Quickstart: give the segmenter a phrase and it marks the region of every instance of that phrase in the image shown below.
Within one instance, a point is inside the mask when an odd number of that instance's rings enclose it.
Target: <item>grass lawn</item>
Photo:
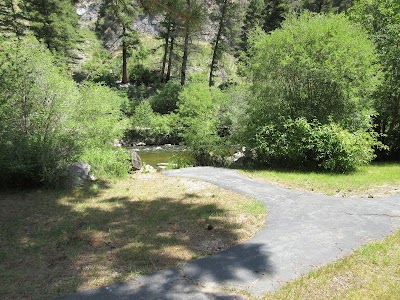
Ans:
[[[312,191],[338,196],[345,197],[357,196],[362,197],[379,197],[390,194],[396,194],[400,193],[400,163],[375,163],[368,166],[361,167],[355,172],[348,174],[337,174],[281,170],[251,170],[241,171],[246,175],[255,178],[261,179],[279,184],[287,187]]]
[[[161,269],[175,266],[199,257],[212,254],[242,242],[255,234],[264,223],[266,211],[262,204],[246,197],[220,189],[210,184],[187,179],[141,174],[119,182],[100,185],[95,184],[85,189],[79,189],[74,192],[43,190],[0,192],[0,299],[48,299],[80,290],[94,288],[129,279]]]
[[[394,300],[400,298],[400,231],[382,241],[372,243],[355,251],[354,253],[347,257],[323,267],[285,285],[278,292],[265,294],[262,300],[293,299],[305,299],[309,300],[314,299],[377,299]]]

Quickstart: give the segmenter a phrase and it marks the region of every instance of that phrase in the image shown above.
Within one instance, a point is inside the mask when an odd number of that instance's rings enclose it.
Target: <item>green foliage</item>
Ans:
[[[75,7],[72,1],[68,0],[20,0],[19,3],[20,7],[23,12],[23,18],[27,20],[29,24],[28,27],[34,33],[38,40],[43,41],[50,50],[56,51],[64,55],[71,56],[71,50],[76,47],[76,43],[79,37],[78,22],[78,16],[75,11]]]
[[[174,81],[170,81],[163,86],[157,92],[150,100],[151,106],[155,113],[166,114],[171,113],[175,111],[177,107],[178,97],[182,89],[182,87],[179,83]]]
[[[97,147],[104,148],[108,148],[112,146],[114,140],[122,137],[128,121],[124,119],[120,107],[128,100],[122,97],[116,92],[105,86],[98,84],[86,83],[80,87],[81,98],[78,105],[75,109],[76,113],[74,120],[75,126],[79,128],[78,136],[83,148]]]
[[[351,18],[363,25],[373,37],[380,62],[383,67],[384,75],[384,79],[375,94],[375,108],[378,114],[375,120],[378,132],[382,135],[382,141],[389,146],[389,152],[384,154],[400,159],[400,58],[400,34],[400,5],[399,1],[393,0],[371,0],[369,1],[357,1],[354,8],[351,12]]]
[[[177,136],[175,124],[175,117],[173,114],[169,115],[161,115],[154,112],[149,101],[143,101],[136,107],[133,115],[130,119],[131,125],[131,130],[129,138],[138,141],[144,141],[148,144],[160,144],[168,142],[177,140]]]
[[[275,31],[268,35],[258,31],[252,38],[251,59],[251,73],[253,80],[253,96],[249,102],[250,107],[247,131],[247,139],[252,146],[257,148],[261,161],[290,161],[292,166],[306,164],[334,171],[347,171],[372,159],[373,140],[368,133],[362,134],[371,128],[370,121],[372,110],[371,96],[379,83],[379,70],[374,64],[376,58],[373,45],[363,31],[349,22],[343,15],[315,15],[305,12],[299,18],[291,17],[282,24],[282,29]],[[310,129],[317,131],[310,141],[308,138]],[[358,142],[362,151],[358,154],[356,147]],[[306,151],[304,147],[321,150]]]
[[[219,140],[217,132],[217,110],[220,103],[216,103],[213,93],[217,89],[211,89],[203,82],[194,82],[187,85],[179,95],[178,110],[179,121],[183,129],[182,136],[187,144],[194,149],[197,149],[217,144]]]
[[[80,156],[80,160],[84,161],[91,165],[95,176],[101,178],[122,178],[126,176],[129,172],[131,170],[131,166],[129,161],[130,157],[128,153],[123,149],[119,148],[115,149],[108,147],[106,149],[99,147],[100,148],[94,147],[96,148],[89,148]]]
[[[33,38],[14,40],[10,39],[1,41],[0,54],[0,104],[0,167],[2,171],[0,177],[0,183],[27,183],[38,184],[44,182],[49,182],[56,178],[56,174],[73,156],[76,151],[77,147],[74,137],[75,128],[71,122],[74,114],[74,109],[79,101],[79,93],[73,82],[61,74],[60,70],[53,65],[53,59],[49,52]]]
[[[64,168],[69,163],[88,156],[88,151],[94,148],[105,150],[111,149],[114,138],[121,138],[124,128],[119,107],[124,100],[114,92],[103,86],[91,84],[84,85],[78,89],[73,81],[64,76],[60,69],[54,66],[52,54],[32,37],[15,40],[8,39],[1,42],[0,61],[0,133],[0,167],[3,171],[0,176],[0,184],[57,184]]]
[[[225,91],[212,87],[208,87],[206,81],[191,81],[183,90],[179,96],[177,115],[179,124],[180,133],[186,143],[193,151],[197,164],[202,165],[224,165],[228,164],[227,157],[233,154],[233,137],[236,137],[242,113],[246,110],[239,107],[244,107],[245,103],[240,101],[240,96],[244,100],[243,95],[246,93],[241,89],[230,89]]]
[[[295,120],[287,119],[277,123],[265,125],[256,132],[254,140],[255,145],[254,148],[258,155],[257,160],[265,164],[295,168],[306,168],[313,169],[320,168],[328,171],[339,172],[348,172],[353,170],[357,167],[369,163],[374,157],[374,152],[373,147],[377,145],[375,139],[368,133],[360,130],[353,134],[334,123],[330,123],[322,125],[316,122],[309,122],[304,118],[299,118]]]
[[[260,32],[253,36],[252,46],[251,71],[253,82],[254,100],[252,100],[252,116],[254,121],[259,124],[265,121],[272,121],[282,116],[293,118],[304,117],[308,120],[317,120],[322,123],[326,123],[332,120],[347,129],[356,130],[362,127],[368,127],[372,106],[371,96],[379,82],[379,70],[375,64],[376,58],[373,45],[364,32],[359,28],[350,23],[343,15],[313,15],[306,12],[298,18],[292,17],[285,21],[281,29],[275,31],[268,35]]]
[[[119,73],[119,66],[117,60],[113,59],[111,54],[105,50],[98,50],[93,53],[92,57],[81,66],[81,71],[85,79],[92,82],[99,83],[103,82],[104,83],[111,87],[115,86],[118,79]]]

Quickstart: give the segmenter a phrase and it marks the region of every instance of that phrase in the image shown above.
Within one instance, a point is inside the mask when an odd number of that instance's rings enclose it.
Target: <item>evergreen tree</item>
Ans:
[[[122,78],[121,82],[125,84],[129,83],[129,77],[127,68],[128,64],[127,62],[130,48],[137,45],[140,41],[136,32],[133,28],[133,22],[139,13],[138,8],[131,0],[104,0],[100,14],[101,18],[98,23],[98,27],[102,32],[112,31],[118,40],[121,39],[122,57]]]
[[[205,3],[201,0],[186,0],[182,13],[181,17],[182,23],[182,30],[184,42],[183,43],[183,52],[181,70],[181,80],[180,78],[181,85],[184,85],[186,80],[186,74],[187,66],[189,51],[189,46],[190,40],[193,34],[201,29],[205,18]]]
[[[288,8],[289,4],[286,0],[264,0],[264,18],[263,22],[262,27],[265,32],[269,32],[279,28],[284,19],[284,14],[290,9]]]
[[[352,19],[361,23],[364,28],[366,28],[373,37],[379,58],[379,61],[383,68],[384,74],[384,79],[375,96],[375,108],[378,114],[374,117],[378,132],[381,134],[381,139],[383,143],[389,146],[389,151],[385,154],[392,158],[400,159],[400,56],[400,3],[396,0],[372,0],[370,1],[357,1],[354,8],[351,13]]]
[[[213,76],[214,78],[214,73],[217,68],[218,61],[221,59],[223,52],[229,49],[234,49],[235,39],[238,35],[240,21],[241,17],[240,10],[240,1],[230,0],[216,0],[217,8],[217,12],[215,16],[217,23],[217,32],[215,37],[213,41],[213,54],[211,63],[210,67],[209,80],[209,86],[212,86],[214,83]]]
[[[29,29],[34,33],[38,40],[43,41],[49,49],[69,56],[71,55],[70,51],[75,48],[76,43],[79,37],[78,26],[78,16],[75,11],[75,7],[73,1],[69,0],[20,0],[20,4],[23,16],[28,22]]]
[[[0,2],[0,33],[12,33],[18,36],[22,35],[23,31],[24,31],[24,27],[21,22],[21,18],[22,18],[20,9],[17,4],[16,0],[5,0],[2,2]]]
[[[247,51],[248,47],[248,40],[249,34],[254,28],[258,26],[262,27],[264,23],[265,4],[263,0],[250,0],[246,10],[246,14],[244,19],[244,23],[242,28],[241,45],[241,50]]]

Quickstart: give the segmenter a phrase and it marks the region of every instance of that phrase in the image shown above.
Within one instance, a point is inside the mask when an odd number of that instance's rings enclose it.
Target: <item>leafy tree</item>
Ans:
[[[300,118],[304,118],[308,122],[316,122],[321,125],[335,123],[343,129],[353,133],[359,130],[367,130],[371,128],[370,117],[373,112],[371,96],[379,83],[379,68],[374,64],[376,57],[373,45],[364,31],[352,24],[342,15],[314,15],[306,11],[298,18],[293,16],[284,21],[282,28],[267,34],[259,31],[252,37],[251,60],[251,71],[253,82],[253,96],[250,102],[248,137],[252,147],[260,143],[254,140],[254,133],[260,132],[264,127]]]
[[[56,174],[77,150],[75,142],[72,138],[74,131],[70,125],[73,108],[79,99],[79,94],[73,82],[61,75],[59,70],[53,65],[53,59],[49,52],[32,37],[20,41],[7,39],[1,42],[0,53],[0,101],[0,166],[2,170],[0,177],[0,183],[26,183],[39,184],[43,182],[48,182],[57,177]]]
[[[123,99],[107,88],[97,85],[85,85],[78,89],[75,83],[54,64],[54,58],[46,47],[31,36],[18,39],[6,39],[0,40],[0,165],[2,171],[0,175],[0,185],[11,184],[57,184],[63,173],[64,167],[70,162],[80,160],[82,155],[89,156],[90,150],[95,149],[97,154],[102,151],[110,153],[113,139],[122,137],[123,129],[120,121],[122,117],[119,107]]]
[[[362,24],[372,35],[379,56],[379,60],[383,68],[384,74],[384,78],[375,95],[375,107],[378,113],[375,119],[378,132],[382,134],[381,141],[389,146],[389,152],[385,153],[391,157],[400,158],[400,59],[400,3],[395,0],[370,0],[368,1],[357,1],[354,8],[351,13],[352,18]]]
[[[302,4],[301,5],[303,9],[306,9],[313,12],[322,13],[331,13],[335,12],[339,13],[345,11],[347,11],[352,5],[353,0],[302,0]]]

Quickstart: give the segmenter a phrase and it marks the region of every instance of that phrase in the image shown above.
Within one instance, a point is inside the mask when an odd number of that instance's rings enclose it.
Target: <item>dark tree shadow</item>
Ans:
[[[171,299],[182,292],[191,298],[199,294],[192,281],[202,280],[208,276],[219,282],[228,281],[237,277],[237,268],[255,273],[262,272],[272,272],[267,253],[261,251],[260,245],[243,245],[228,249],[239,241],[235,230],[239,225],[230,224],[223,218],[212,218],[226,212],[214,204],[184,201],[199,197],[195,194],[185,193],[181,199],[165,197],[143,200],[115,196],[100,201],[109,204],[108,210],[84,205],[87,200],[96,201],[96,195],[108,188],[105,184],[99,189],[83,189],[78,193],[66,196],[66,192],[55,192],[42,198],[40,190],[30,191],[21,199],[19,193],[14,196],[5,195],[0,210],[0,239],[2,246],[0,253],[0,277],[9,282],[19,283],[9,285],[10,289],[0,289],[0,297],[15,298],[40,299],[68,294],[85,288],[89,281],[93,281],[102,276],[102,272],[112,270],[114,274],[110,282],[123,282],[135,275],[147,275],[156,271],[165,270],[152,275],[110,287],[69,296],[64,299]],[[174,268],[191,259],[182,257],[185,252],[196,253],[196,257],[219,253],[215,256],[209,256],[199,260],[194,260],[179,270]],[[223,295],[210,293],[210,297],[225,299]],[[74,203],[80,204],[81,209],[75,209]],[[211,231],[207,226],[211,221],[213,227]]]

